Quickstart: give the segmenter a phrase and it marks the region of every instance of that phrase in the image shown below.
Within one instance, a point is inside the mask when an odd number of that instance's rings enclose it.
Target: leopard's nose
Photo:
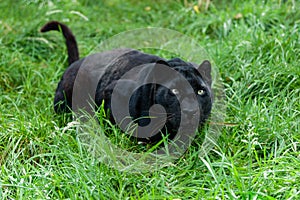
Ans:
[[[195,115],[196,115],[197,111],[197,110],[183,109],[183,113],[184,113],[189,116],[192,117]]]
[[[183,113],[191,117],[192,117],[197,114],[198,108],[198,104],[194,102],[191,98],[185,97],[187,98],[184,98],[181,105],[182,111]]]
[[[194,118],[196,116],[197,112],[197,110],[193,109],[184,109],[182,110],[184,115],[188,118]]]

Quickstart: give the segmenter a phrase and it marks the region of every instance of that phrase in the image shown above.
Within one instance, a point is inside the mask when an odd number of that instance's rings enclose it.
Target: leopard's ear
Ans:
[[[169,66],[168,62],[164,60],[160,59],[161,60],[157,60],[156,63],[156,64],[160,64]]]
[[[211,87],[212,82],[211,69],[211,63],[207,60],[205,60],[199,65],[198,70],[203,78],[204,78],[208,85]]]
[[[161,59],[159,60],[158,60],[154,63],[150,63],[147,65],[146,66],[140,75],[140,77],[143,77],[142,80],[148,82],[155,82],[153,83],[159,82],[163,82],[165,81],[165,77],[164,75],[166,70],[165,69],[166,66],[170,66],[166,60]]]

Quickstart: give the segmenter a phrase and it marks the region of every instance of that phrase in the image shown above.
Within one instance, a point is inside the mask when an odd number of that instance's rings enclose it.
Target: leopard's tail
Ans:
[[[60,31],[62,32],[65,39],[68,53],[68,61],[69,65],[78,60],[79,60],[79,53],[77,44],[76,39],[72,32],[66,25],[61,23],[57,21],[50,21],[42,27],[40,31],[43,32],[47,32],[53,30]]]

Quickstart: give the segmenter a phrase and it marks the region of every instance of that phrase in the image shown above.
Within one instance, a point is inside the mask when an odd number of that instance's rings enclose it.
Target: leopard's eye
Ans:
[[[171,92],[176,95],[179,94],[179,90],[175,88],[176,89],[172,89]]]
[[[201,89],[199,90],[198,90],[197,94],[201,96],[205,94],[205,90]]]

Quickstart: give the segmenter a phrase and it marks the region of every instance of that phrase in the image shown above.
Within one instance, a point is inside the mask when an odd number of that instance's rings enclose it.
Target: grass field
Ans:
[[[193,9],[197,1],[156,0],[139,1],[135,0],[123,1],[118,0],[102,1],[83,0],[61,1],[26,0],[16,1],[2,0],[0,4],[0,111],[0,199],[7,199],[300,199],[300,5],[299,1],[293,0],[248,1],[224,0],[212,0],[208,9]],[[227,116],[217,146],[203,159],[198,158],[200,143],[195,142],[183,157],[170,166],[151,172],[134,174],[120,171],[103,164],[86,152],[78,142],[75,128],[69,124],[68,116],[57,116],[53,110],[54,91],[67,64],[66,48],[61,34],[57,33],[40,34],[39,28],[49,20],[58,20],[70,26],[77,38],[81,56],[86,56],[102,41],[124,31],[146,27],[162,27],[178,31],[195,39],[206,49],[218,68],[225,87],[227,106]]]

